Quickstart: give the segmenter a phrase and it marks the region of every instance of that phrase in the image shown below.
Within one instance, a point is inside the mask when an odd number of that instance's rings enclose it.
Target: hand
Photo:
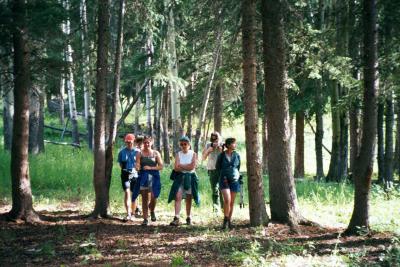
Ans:
[[[144,165],[143,170],[152,170],[152,167],[150,166],[145,166]]]

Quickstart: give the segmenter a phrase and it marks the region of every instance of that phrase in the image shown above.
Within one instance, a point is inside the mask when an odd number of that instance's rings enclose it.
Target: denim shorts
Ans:
[[[240,185],[238,181],[239,180],[230,181],[226,178],[221,178],[219,183],[220,187],[220,190],[229,189],[231,189],[229,190],[236,193],[240,192]]]

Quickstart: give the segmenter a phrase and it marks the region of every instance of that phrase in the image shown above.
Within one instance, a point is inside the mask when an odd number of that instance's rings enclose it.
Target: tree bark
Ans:
[[[169,128],[168,126],[169,112],[168,108],[169,104],[169,92],[168,88],[165,88],[163,92],[162,109],[162,124],[163,132],[162,130],[163,145],[163,149],[164,163],[166,164],[170,164],[170,155],[169,134]]]
[[[155,149],[158,151],[161,151],[161,103],[162,97],[159,95],[156,96],[154,103],[154,127],[153,125],[155,141],[154,142]]]
[[[111,182],[113,165],[113,153],[115,141],[117,130],[117,112],[119,100],[120,84],[121,65],[123,49],[123,26],[125,10],[125,4],[124,0],[120,0],[119,5],[117,37],[117,45],[115,54],[114,67],[114,84],[112,93],[111,104],[111,109],[110,124],[108,140],[106,148],[106,167],[105,171],[106,173],[107,191],[107,195],[109,194],[110,182]]]
[[[31,154],[38,154],[44,151],[44,140],[43,136],[44,126],[44,117],[43,113],[44,105],[44,98],[43,93],[40,89],[33,85],[30,90],[30,99],[29,110],[30,108],[29,117],[29,149],[28,149]]]
[[[304,168],[304,112],[299,110],[296,114],[296,134],[295,155],[295,164],[294,177],[297,178],[303,178],[305,173]]]
[[[390,92],[389,91],[386,97],[386,102],[385,125],[385,145],[384,168],[384,178],[385,188],[389,188],[393,186],[393,132],[394,118],[393,101],[392,92],[389,88]]]
[[[384,180],[384,164],[385,166],[384,159],[384,131],[383,126],[384,128],[384,105],[383,100],[377,100],[379,101],[378,105],[377,118],[377,153],[378,173],[378,182],[383,184]]]
[[[26,8],[24,0],[14,0],[12,10],[13,21],[14,25],[13,32],[14,60],[14,109],[15,107],[11,155],[12,202],[12,207],[7,216],[10,220],[22,219],[28,222],[33,222],[39,220],[37,215],[33,208],[31,186],[30,182],[28,154],[29,132],[29,101],[30,73],[29,52],[27,40],[26,15]]]
[[[332,137],[331,158],[328,173],[326,177],[326,181],[331,182],[339,182],[341,178],[340,169],[340,129],[340,115],[337,109],[337,105],[339,97],[338,86],[336,82],[331,82],[331,87],[332,92],[331,99],[331,106],[332,112],[331,110],[332,122]]]
[[[359,233],[360,229],[369,230],[369,198],[371,179],[373,168],[373,155],[375,146],[377,118],[376,107],[377,81],[377,27],[376,23],[377,17],[376,4],[375,0],[365,0],[363,3],[363,9],[364,35],[363,40],[364,46],[363,61],[364,71],[364,94],[363,117],[363,127],[360,152],[355,162],[354,183],[355,181],[354,207],[351,219],[346,232],[348,234],[354,234]]]
[[[81,31],[82,53],[83,62],[82,64],[83,70],[83,74],[82,78],[83,80],[84,102],[84,113],[86,122],[87,136],[87,140],[89,149],[93,151],[93,123],[92,118],[93,116],[91,106],[91,94],[89,72],[90,72],[89,68],[90,64],[90,55],[88,42],[89,42],[88,38],[87,15],[87,0],[81,0],[80,3],[81,22],[81,26],[82,32]]]
[[[146,113],[147,121],[146,119],[147,125],[146,123],[147,127],[146,131],[148,136],[153,136],[152,117],[152,81],[150,80],[146,88]],[[146,53],[147,57],[146,62],[146,68],[151,68],[152,62],[152,58],[154,51],[153,42],[152,38],[151,33],[148,33],[148,35],[146,43]]]
[[[107,58],[109,45],[109,0],[98,0],[98,34],[97,57],[96,98],[95,128],[94,141],[94,167],[93,178],[95,193],[95,206],[92,215],[94,217],[107,217],[109,204],[108,183],[106,176],[106,162],[105,151],[106,147],[105,143],[106,125],[107,86],[108,66]]]
[[[3,94],[3,129],[4,145],[4,149],[9,151],[11,150],[12,142],[13,124],[14,108],[14,99],[13,90],[10,88],[2,88]],[[1,80],[0,83],[1,85]]]
[[[75,85],[72,67],[73,63],[72,54],[73,52],[70,40],[70,18],[68,17],[64,28],[64,32],[67,36],[67,45],[65,53],[65,58],[67,66],[67,81],[68,99],[70,116],[72,128],[72,138],[74,143],[80,144],[78,128],[77,113],[76,107],[75,92]],[[64,4],[66,9],[66,12],[69,13],[70,5],[69,0],[64,0]]]
[[[398,95],[395,102],[396,104],[397,110],[396,125],[395,144],[394,164],[393,169],[394,167],[394,173],[395,171],[398,175],[400,172],[400,96]]]
[[[266,210],[264,195],[263,177],[262,174],[260,145],[258,139],[258,123],[256,77],[256,48],[255,29],[256,7],[256,0],[242,0],[242,39],[243,69],[243,81],[244,93],[246,96],[244,100],[245,118],[246,155],[247,162],[246,163],[247,169],[249,196],[250,226],[268,225],[269,219]]]
[[[214,112],[214,131],[216,131],[220,133],[222,136],[222,121],[223,107],[222,98],[223,86],[222,82],[218,82],[215,88],[214,96],[213,100]]]
[[[176,31],[175,33],[175,28],[174,11],[173,13],[174,5],[171,0],[164,0],[164,5],[166,9],[167,19],[167,46],[168,68],[170,73],[172,77],[178,77],[178,70],[176,50],[175,39]],[[169,87],[170,92],[171,110],[171,115],[173,138],[173,151],[176,152],[179,150],[178,141],[182,133],[181,119],[180,104],[180,94],[178,88],[174,82],[170,82]]]
[[[297,199],[291,165],[290,146],[290,132],[288,123],[289,115],[288,101],[286,83],[286,68],[285,41],[283,11],[283,2],[274,0],[262,0],[263,27],[263,42],[265,83],[266,87],[265,96],[266,110],[268,129],[268,160],[271,219],[283,223],[288,223],[296,228],[300,219],[298,208]]]
[[[262,123],[262,165],[262,170],[263,174],[267,174],[268,172],[268,150],[267,146],[268,142],[268,132],[267,119],[265,114],[263,114]]]

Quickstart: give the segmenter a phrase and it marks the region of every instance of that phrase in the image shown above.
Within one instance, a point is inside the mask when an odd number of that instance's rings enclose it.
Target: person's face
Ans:
[[[126,141],[125,143],[127,148],[132,149],[134,144],[134,141]]]
[[[233,143],[232,143],[228,146],[227,147],[232,150],[235,150],[237,145],[236,146],[236,142],[235,142]]]
[[[210,138],[212,142],[217,142],[218,140],[218,136],[214,134],[211,134],[211,138]]]
[[[184,151],[188,151],[189,149],[189,144],[186,142],[180,142],[180,146],[183,152]]]
[[[151,148],[152,142],[150,139],[147,139],[143,141],[143,145],[144,149],[148,149]]]

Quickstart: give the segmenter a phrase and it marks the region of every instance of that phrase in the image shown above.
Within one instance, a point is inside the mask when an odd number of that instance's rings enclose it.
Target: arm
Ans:
[[[162,170],[163,168],[163,163],[160,153],[157,151],[155,151],[156,155],[157,166],[151,168],[154,170]]]
[[[183,170],[180,165],[179,155],[178,152],[175,156],[174,170],[178,172],[181,172]]]
[[[138,172],[140,169],[141,154],[140,152],[137,152],[136,159],[136,165],[135,167]]]
[[[207,148],[207,144],[202,153],[202,160],[206,160],[208,156],[213,150],[213,148],[211,146]]]
[[[191,171],[195,169],[197,165],[197,154],[195,153],[193,153],[193,157],[192,158],[191,163],[187,164],[179,164],[180,169],[187,171]]]

